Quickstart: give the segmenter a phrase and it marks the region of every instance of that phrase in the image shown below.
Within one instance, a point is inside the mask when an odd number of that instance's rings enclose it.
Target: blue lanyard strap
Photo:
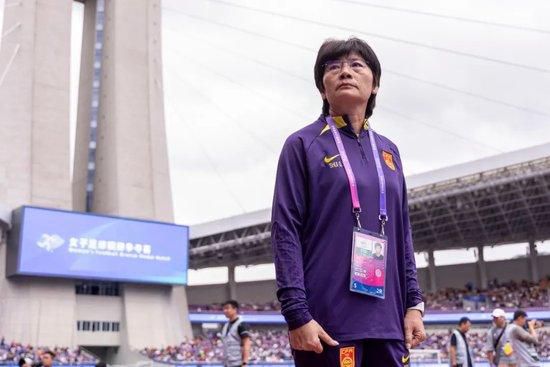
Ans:
[[[381,233],[384,234],[384,225],[388,220],[386,198],[386,185],[385,178],[382,167],[374,134],[372,129],[370,127],[368,131],[372,150],[376,166],[379,183],[380,190],[379,195],[379,219],[381,223]]]

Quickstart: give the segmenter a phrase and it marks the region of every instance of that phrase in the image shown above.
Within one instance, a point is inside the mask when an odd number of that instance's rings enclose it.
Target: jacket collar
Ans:
[[[357,136],[353,131],[349,122],[348,116],[345,115],[341,116],[332,116],[333,119],[338,129],[347,134],[352,136],[352,137],[356,138]],[[326,116],[321,116],[321,120],[324,122],[324,126],[320,133],[322,135],[331,129],[326,121]],[[369,128],[369,124],[368,119],[365,118],[362,130],[360,136],[362,136]]]

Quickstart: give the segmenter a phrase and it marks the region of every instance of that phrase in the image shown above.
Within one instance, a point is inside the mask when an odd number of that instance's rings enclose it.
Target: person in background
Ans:
[[[55,353],[49,350],[45,351],[40,354],[40,361],[39,366],[44,367],[51,367],[53,366],[53,362],[55,358]]]
[[[228,321],[223,327],[221,337],[223,342],[224,352],[224,367],[233,367],[244,366],[248,364],[250,357],[251,342],[250,333],[247,326],[239,316],[238,312],[239,304],[233,300],[228,300],[223,305],[223,312]]]
[[[453,330],[449,345],[450,367],[472,367],[474,359],[471,348],[467,340],[466,334],[470,330],[471,324],[470,318],[462,317],[459,321],[457,329]]]
[[[33,363],[33,361],[31,358],[27,357],[22,357],[24,358],[20,358],[18,362],[18,367],[32,367]]]
[[[515,357],[513,356],[511,344],[508,338],[507,330],[509,326],[506,319],[506,314],[503,309],[497,308],[492,312],[493,322],[493,326],[488,330],[485,351],[488,359],[491,366],[504,367],[516,367],[516,362]]]
[[[509,329],[508,339],[510,340],[514,355],[517,361],[517,367],[534,367],[541,366],[539,362],[539,358],[534,346],[539,344],[536,330],[537,324],[536,320],[527,321],[527,313],[522,310],[517,310],[514,314],[513,321]],[[527,324],[528,332],[524,329]]]

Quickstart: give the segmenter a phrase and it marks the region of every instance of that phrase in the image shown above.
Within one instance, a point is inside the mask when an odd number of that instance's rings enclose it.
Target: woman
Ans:
[[[272,215],[272,237],[278,285],[278,295],[289,330],[290,341],[297,367],[310,366],[403,366],[409,363],[408,349],[420,343],[425,337],[422,319],[423,307],[422,296],[417,281],[402,164],[397,147],[388,139],[369,129],[368,118],[372,115],[380,82],[381,69],[378,59],[368,44],[357,38],[346,40],[328,40],[320,47],[314,69],[315,82],[323,100],[323,113],[318,120],[293,134],[286,141],[279,160]],[[373,258],[374,243],[379,243],[384,252],[377,260]]]

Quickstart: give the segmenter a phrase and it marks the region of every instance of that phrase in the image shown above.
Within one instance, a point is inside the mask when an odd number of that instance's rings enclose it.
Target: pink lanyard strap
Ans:
[[[356,179],[339,132],[332,117],[328,116],[327,115],[326,120],[331,131],[339,153],[347,176],[352,200],[353,212],[355,215],[358,227],[361,228],[360,217],[361,210]],[[379,182],[380,189],[379,194],[379,202],[380,208],[379,215],[379,219],[381,223],[381,233],[384,234],[384,226],[388,219],[386,204],[386,188],[385,179],[374,135],[371,129],[369,129],[369,135],[371,146],[375,161]]]

